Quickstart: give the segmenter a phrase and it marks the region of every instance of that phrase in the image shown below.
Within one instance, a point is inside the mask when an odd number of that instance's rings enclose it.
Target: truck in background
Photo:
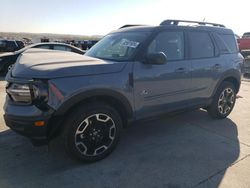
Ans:
[[[239,49],[241,53],[244,57],[244,58],[250,55],[250,32],[247,32],[243,34],[242,38],[237,39],[239,47]]]
[[[237,39],[238,43],[239,49],[245,60],[244,62],[243,69],[244,76],[249,76],[250,74],[250,32],[247,32],[243,34],[242,38]]]

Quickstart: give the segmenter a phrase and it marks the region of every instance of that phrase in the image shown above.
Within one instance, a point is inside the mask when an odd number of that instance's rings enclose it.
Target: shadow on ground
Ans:
[[[162,187],[166,188],[191,187],[198,186],[208,179],[219,173],[223,173],[228,167],[238,159],[240,152],[240,148],[237,136],[237,128],[234,122],[229,119],[219,120],[213,120],[209,118],[206,112],[200,110],[196,111],[167,117],[162,117],[148,121],[135,123],[123,131],[119,145],[113,153],[107,158],[96,163],[88,164],[79,164],[68,159],[62,148],[61,140],[57,139],[51,143],[49,147],[34,148],[28,140],[8,130],[0,133],[0,187],[58,187],[60,186],[67,187]],[[224,175],[216,179],[209,187],[217,187]]]

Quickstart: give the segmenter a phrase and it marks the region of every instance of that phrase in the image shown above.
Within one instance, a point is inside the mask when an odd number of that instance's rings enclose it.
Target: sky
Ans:
[[[158,25],[164,20],[169,19],[180,19],[213,22],[220,23],[233,30],[236,34],[241,35],[245,32],[250,32],[250,0],[193,0],[128,0],[124,1],[112,0],[0,0],[0,32],[19,32],[42,33],[74,34],[85,35],[104,35],[126,24],[135,24]]]

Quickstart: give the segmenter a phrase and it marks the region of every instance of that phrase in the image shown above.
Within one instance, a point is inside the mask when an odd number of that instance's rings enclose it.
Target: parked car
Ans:
[[[28,46],[12,53],[5,53],[0,55],[0,73],[5,75],[12,67],[21,53],[22,53],[28,49],[33,48],[38,48],[55,50],[68,51],[84,55],[85,51],[70,45],[61,43],[55,43],[49,42],[51,43],[39,43],[31,45]]]
[[[99,40],[83,40],[85,41],[80,41],[80,43],[81,49],[86,50],[90,49],[91,47],[95,45],[98,41]]]
[[[24,47],[24,43],[22,41],[14,40],[2,40],[1,38],[0,43],[0,53],[9,52],[13,52],[18,50]]]
[[[112,32],[106,36],[82,56],[75,53],[63,53],[58,51],[50,52],[39,49],[29,49],[22,54],[14,67],[7,75],[7,96],[4,107],[4,118],[7,126],[17,132],[30,138],[34,144],[46,144],[57,135],[61,135],[66,151],[72,158],[83,161],[90,162],[102,159],[113,151],[119,140],[121,129],[132,121],[150,117],[177,110],[202,108],[206,109],[211,117],[219,119],[226,118],[233,109],[241,82],[241,66],[243,62],[243,58],[238,49],[233,31],[219,24],[176,20],[165,20],[158,26],[148,26],[128,27]],[[196,27],[178,25],[182,22],[195,23]]]

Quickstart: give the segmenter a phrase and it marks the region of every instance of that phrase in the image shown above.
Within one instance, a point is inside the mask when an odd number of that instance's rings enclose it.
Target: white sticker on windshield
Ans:
[[[137,48],[137,47],[140,43],[135,41],[131,41],[126,39],[122,39],[121,42],[121,46],[129,47],[133,48]]]

